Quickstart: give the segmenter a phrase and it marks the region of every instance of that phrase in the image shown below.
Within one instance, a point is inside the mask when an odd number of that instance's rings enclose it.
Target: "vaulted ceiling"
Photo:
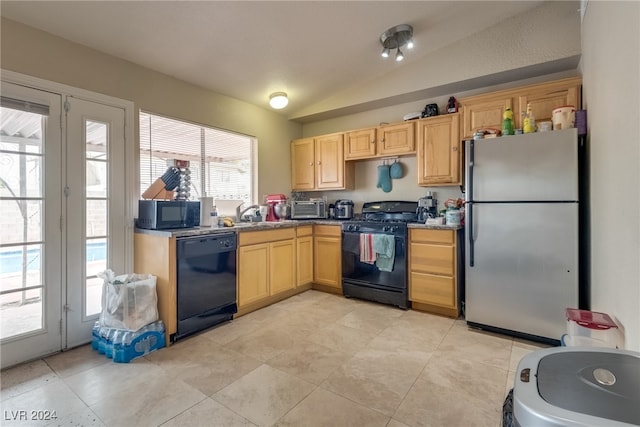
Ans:
[[[348,102],[336,99],[336,94],[345,93],[364,82],[392,81],[391,77],[416,67],[431,55],[478,33],[504,24],[515,16],[521,16],[546,2],[538,1],[8,1],[2,0],[1,16],[42,30],[69,40],[237,99],[268,108],[268,95],[276,90],[289,93],[290,105],[281,113],[292,119],[307,120],[331,111],[349,108]],[[405,60],[401,62],[381,58],[380,36],[383,31],[398,24],[411,24],[414,29],[415,48],[405,52]],[[427,89],[416,82],[409,86],[405,85],[393,93],[401,94]]]

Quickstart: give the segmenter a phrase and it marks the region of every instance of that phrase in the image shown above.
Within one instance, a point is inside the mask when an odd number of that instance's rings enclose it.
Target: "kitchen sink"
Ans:
[[[279,226],[283,224],[295,223],[298,221],[292,220],[283,220],[279,221],[271,221],[249,222],[236,222],[234,226],[230,229],[249,228],[263,228],[261,229],[275,227]]]
[[[238,223],[235,223],[233,227],[230,228],[240,228],[255,227],[259,225],[263,224],[263,222],[242,222]]]

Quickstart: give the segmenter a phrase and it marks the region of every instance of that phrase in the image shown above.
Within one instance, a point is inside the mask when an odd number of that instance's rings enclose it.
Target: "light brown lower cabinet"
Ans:
[[[238,316],[245,314],[309,289],[314,288],[328,292],[341,293],[341,230],[339,225],[304,225],[295,227],[255,231],[242,231],[238,233],[237,266],[237,284]],[[157,275],[157,289],[159,317],[164,322],[166,330],[166,345],[171,345],[171,336],[177,333],[176,238],[159,236],[142,233],[134,233],[134,271]]]
[[[291,295],[296,288],[296,228],[283,228],[270,230],[246,232],[240,232],[238,236],[238,272],[237,283],[238,315],[244,314],[274,302],[281,296],[285,297]]]
[[[140,233],[134,233],[134,271],[146,274],[152,274],[156,276],[156,290],[158,301],[158,313],[165,326],[165,343],[167,347],[171,344],[171,336],[177,333],[177,292],[176,238],[157,236]]]
[[[294,289],[296,286],[296,247],[294,239],[289,239],[281,241],[275,242],[269,244],[269,295],[273,296],[285,291]]]
[[[314,225],[314,283],[313,287],[317,289],[335,293],[342,293],[341,240],[341,227],[338,225]]]
[[[269,255],[270,250],[268,242],[240,247],[238,249],[238,286],[237,298],[239,308],[261,300],[269,296],[269,274],[270,270]]]
[[[307,226],[300,226],[296,228],[297,272],[297,280],[296,285],[297,287],[313,283],[313,227],[309,225]]]
[[[433,312],[457,318],[459,314],[459,301],[458,282],[461,278],[459,273],[459,263],[463,261],[458,258],[458,232],[454,230],[410,229],[409,266],[409,298],[414,309]]]

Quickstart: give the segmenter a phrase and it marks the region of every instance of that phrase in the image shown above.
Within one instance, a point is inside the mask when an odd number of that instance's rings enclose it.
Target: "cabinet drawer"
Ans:
[[[429,242],[451,244],[455,242],[455,230],[445,230],[423,229],[410,229],[410,242]]]
[[[313,234],[313,227],[310,225],[306,226],[298,226],[296,229],[296,235],[297,237],[310,236]]]
[[[314,225],[314,235],[317,236],[319,235],[326,236],[341,237],[341,227],[338,225]]]
[[[410,247],[410,271],[426,272],[445,275],[454,276],[455,272],[455,254],[453,246],[443,245],[437,245],[421,243],[412,243]]]
[[[412,272],[410,278],[410,300],[413,301],[449,307],[456,307],[455,288],[455,280],[451,277],[445,277],[422,273]]]
[[[266,243],[281,240],[290,239],[294,239],[297,231],[293,228],[288,228],[273,230],[246,232],[240,232],[238,235],[238,245],[241,246],[262,243]]]

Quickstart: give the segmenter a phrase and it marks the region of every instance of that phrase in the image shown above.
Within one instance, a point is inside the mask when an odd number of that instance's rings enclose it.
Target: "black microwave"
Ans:
[[[199,226],[200,218],[200,201],[172,200],[139,200],[138,217],[136,221],[136,226],[140,228],[157,230],[162,229],[189,228]]]

